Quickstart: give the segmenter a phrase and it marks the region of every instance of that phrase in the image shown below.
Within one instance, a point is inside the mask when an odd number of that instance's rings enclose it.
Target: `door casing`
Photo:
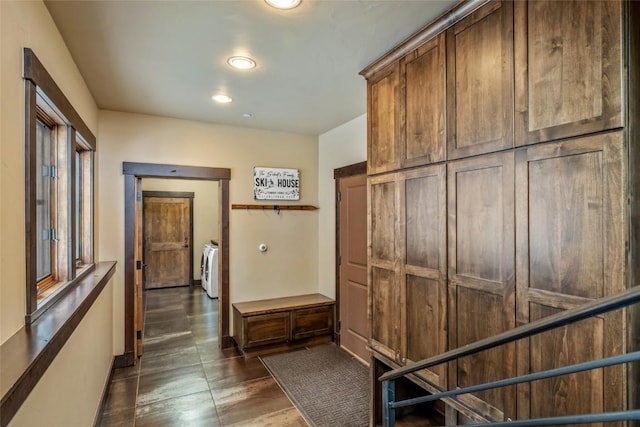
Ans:
[[[125,255],[124,259],[125,281],[125,314],[124,331],[125,345],[122,366],[133,366],[136,360],[135,351],[136,340],[135,333],[135,257],[134,253],[135,245],[135,206],[136,192],[135,183],[138,178],[156,178],[218,181],[219,185],[219,246],[220,250],[219,265],[219,282],[220,290],[218,328],[218,337],[221,348],[227,348],[235,345],[230,333],[229,261],[229,218],[230,214],[229,193],[230,169],[179,165],[127,162],[123,162],[125,217]]]

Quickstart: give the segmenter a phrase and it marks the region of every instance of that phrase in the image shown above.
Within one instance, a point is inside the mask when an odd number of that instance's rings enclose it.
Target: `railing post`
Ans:
[[[383,424],[384,427],[391,427],[395,426],[395,409],[391,407],[391,403],[395,403],[395,379],[387,380],[382,382]]]

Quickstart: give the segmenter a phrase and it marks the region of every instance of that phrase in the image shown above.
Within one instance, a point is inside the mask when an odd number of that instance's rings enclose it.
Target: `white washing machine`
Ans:
[[[204,270],[204,275],[202,279],[203,287],[210,298],[218,298],[218,256],[219,250],[217,245],[209,245],[209,249],[205,257]]]
[[[213,248],[212,244],[206,243],[203,248],[201,259],[201,285],[203,290],[207,291],[207,280],[208,276],[207,271],[209,267],[208,261],[210,252]]]

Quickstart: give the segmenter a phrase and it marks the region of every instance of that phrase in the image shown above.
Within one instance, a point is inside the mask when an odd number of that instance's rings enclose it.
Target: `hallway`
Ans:
[[[194,287],[193,292],[186,288],[172,288],[147,291],[145,309],[144,354],[135,367],[114,370],[109,393],[99,426],[257,426],[304,426],[308,425],[257,357],[246,361],[235,348],[219,350],[217,337],[218,319],[217,300],[210,300],[200,287]]]

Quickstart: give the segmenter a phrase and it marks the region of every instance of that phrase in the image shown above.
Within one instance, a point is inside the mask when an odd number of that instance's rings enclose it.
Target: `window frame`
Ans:
[[[25,209],[26,309],[25,322],[28,326],[53,305],[95,267],[94,260],[94,153],[96,149],[96,138],[84,122],[31,49],[23,48],[23,76],[25,83]],[[38,238],[38,232],[36,224],[36,173],[36,119],[43,113],[55,122],[56,176],[56,199],[54,207],[56,218],[56,254],[54,290],[44,298],[38,298],[37,261],[36,243]],[[76,210],[75,153],[79,146],[81,150],[82,170],[89,179],[80,184],[83,201],[81,211],[88,213],[82,217],[82,226],[87,232],[80,236],[75,236]],[[84,263],[76,268],[75,242],[78,238],[83,238],[81,257]]]
[[[57,124],[42,108],[37,108],[36,115],[36,128],[39,122],[49,130],[49,139],[50,149],[49,160],[50,166],[57,167],[57,157],[56,152]],[[56,266],[57,262],[56,250],[56,246],[53,241],[50,241],[50,273],[40,279],[36,273],[38,295],[51,288],[57,281],[57,270]],[[55,179],[51,179],[49,191],[49,228],[56,229],[55,219],[57,216],[56,212],[57,198]],[[41,230],[37,229],[37,239],[41,238],[39,235]],[[40,144],[39,143],[36,136],[36,144]],[[37,218],[36,220],[36,229],[37,227]]]

